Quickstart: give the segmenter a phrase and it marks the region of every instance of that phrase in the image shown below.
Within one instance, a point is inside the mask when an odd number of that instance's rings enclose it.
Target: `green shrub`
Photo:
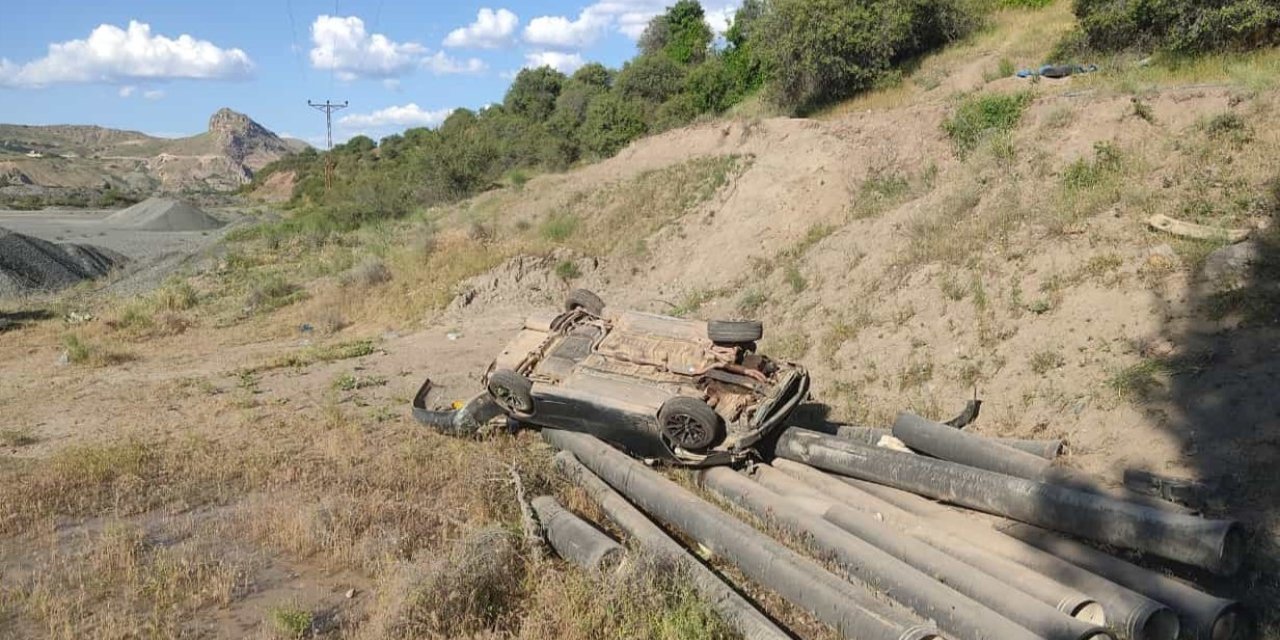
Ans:
[[[561,213],[552,215],[540,225],[540,235],[545,239],[554,242],[563,242],[573,235],[577,228],[580,220],[572,214]]]
[[[639,104],[626,100],[611,91],[595,96],[588,106],[586,118],[579,133],[579,137],[584,148],[601,157],[611,156],[631,141],[645,133],[646,127],[643,110]]]
[[[685,68],[667,56],[660,55],[640,56],[627,63],[617,75],[614,87],[621,97],[630,100],[645,100],[655,103],[661,103],[677,93],[682,89],[686,73]]]
[[[969,96],[960,103],[954,114],[943,122],[942,127],[952,141],[959,156],[964,157],[976,149],[980,143],[995,134],[1003,134],[1012,132],[1020,121],[1025,110],[1031,100],[1030,94],[1025,92],[1011,94],[982,94]]]
[[[897,63],[946,43],[970,31],[976,23],[975,13],[959,0],[870,0],[855,3],[842,0],[775,0],[759,20],[759,35],[754,44],[767,71],[769,97],[778,105],[793,111],[802,112],[817,105],[842,98],[871,87]]]
[[[1185,54],[1199,53],[1218,50],[1237,50],[1255,48],[1280,42],[1280,5],[1270,0],[1075,0],[1074,8],[1087,44],[1099,50],[1158,49]]]

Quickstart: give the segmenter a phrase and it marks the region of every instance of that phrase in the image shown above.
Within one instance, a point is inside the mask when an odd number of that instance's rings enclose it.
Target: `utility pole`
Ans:
[[[326,151],[329,152],[332,148],[332,112],[348,107],[348,100],[341,103],[334,103],[327,100],[323,103],[319,103],[309,100],[307,105],[325,113],[326,122]],[[330,154],[326,152],[325,173],[325,188],[327,193],[331,189],[333,170],[333,161]]]

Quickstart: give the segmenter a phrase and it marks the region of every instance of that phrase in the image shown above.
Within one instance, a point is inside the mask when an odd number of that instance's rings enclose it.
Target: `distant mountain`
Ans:
[[[145,196],[159,192],[230,191],[249,181],[256,170],[286,154],[304,149],[307,145],[299,140],[283,139],[245,115],[223,107],[210,117],[207,131],[194,136],[174,139],[158,138],[134,131],[117,130],[94,126],[68,125],[33,126],[0,124],[0,197],[0,202],[18,197],[34,197],[62,190],[107,190]]]

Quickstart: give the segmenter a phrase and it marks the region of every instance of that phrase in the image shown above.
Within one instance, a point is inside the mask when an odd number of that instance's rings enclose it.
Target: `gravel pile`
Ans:
[[[72,286],[84,280],[104,276],[114,268],[121,266],[128,261],[126,257],[113,251],[90,245],[74,244],[57,244],[0,228],[0,297],[8,297],[43,291],[53,291]]]
[[[151,198],[115,213],[102,221],[105,225],[151,231],[203,231],[217,229],[225,224],[198,208],[184,202],[166,198]]]

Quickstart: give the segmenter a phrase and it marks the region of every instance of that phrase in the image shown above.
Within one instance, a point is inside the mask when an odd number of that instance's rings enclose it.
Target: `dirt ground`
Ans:
[[[1280,599],[1280,425],[1276,216],[1280,214],[1280,136],[1272,126],[1280,94],[1231,82],[1127,87],[1125,79],[1083,78],[1037,87],[983,75],[1026,42],[980,42],[979,52],[927,61],[903,88],[867,97],[817,119],[741,119],[699,125],[640,140],[611,160],[493,192],[385,229],[332,238],[234,243],[191,281],[191,299],[151,293],[152,324],[126,323],[129,300],[80,298],[0,311],[31,321],[0,336],[0,468],[9,480],[0,490],[0,579],[16,586],[0,594],[0,637],[123,637],[142,620],[160,636],[287,637],[290,620],[306,613],[307,629],[339,637],[703,637],[716,633],[658,633],[564,566],[511,561],[517,583],[483,582],[494,596],[492,616],[433,606],[408,596],[441,583],[439,558],[452,558],[478,530],[516,523],[509,469],[599,522],[599,514],[549,469],[544,446],[530,433],[461,442],[423,431],[408,416],[409,399],[425,377],[458,400],[478,391],[480,373],[527,312],[554,307],[571,286],[591,287],[612,305],[694,317],[759,317],[767,323],[762,351],[806,364],[814,376],[815,413],[840,422],[886,426],[900,409],[946,418],[976,393],[987,402],[974,431],[992,435],[1066,439],[1070,452],[1060,461],[1117,485],[1126,470],[1146,470],[1214,484],[1209,514],[1242,519],[1254,533],[1245,572],[1209,587],[1250,603],[1273,638]],[[1033,92],[1017,129],[963,156],[941,128],[963,89]],[[78,218],[3,213],[0,226],[128,251],[193,251],[217,240],[217,234],[115,234]],[[1252,231],[1251,260],[1223,261],[1236,248],[1172,237],[1146,225],[1153,213]],[[809,638],[829,633],[773,596],[753,590],[769,611]],[[68,362],[68,334],[98,349],[81,362]],[[84,307],[98,319],[74,325],[52,312]],[[116,578],[115,591],[86,578],[93,570]],[[685,609],[667,600],[661,624]]]

